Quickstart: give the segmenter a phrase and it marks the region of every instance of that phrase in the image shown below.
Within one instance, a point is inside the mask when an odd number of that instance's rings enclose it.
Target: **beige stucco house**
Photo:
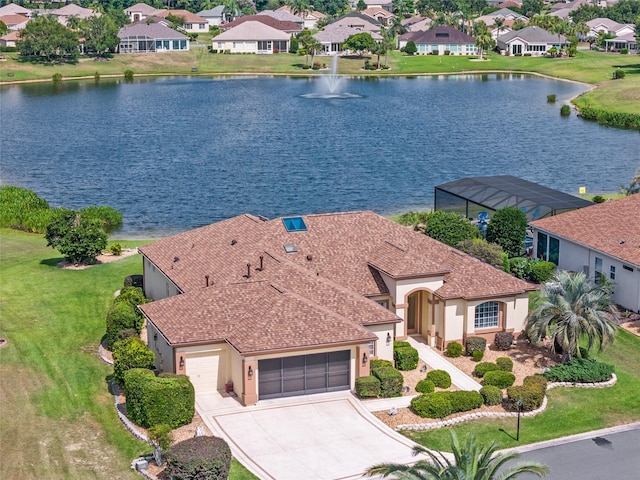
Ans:
[[[222,52],[227,51],[231,53],[247,53],[260,54],[287,53],[289,48],[290,34],[267,25],[259,21],[246,21],[236,26],[225,31],[213,38],[212,43],[212,49]]]
[[[154,301],[140,307],[147,320],[148,345],[156,354],[156,368],[190,376],[198,394],[232,388],[246,406],[262,399],[354,388],[355,379],[368,373],[371,358],[393,359],[393,340],[419,334],[433,347],[442,348],[451,341],[463,342],[468,335],[483,336],[492,342],[497,331],[521,332],[528,312],[528,291],[534,287],[472,257],[371,212],[351,212],[273,219],[243,215],[155,242],[139,249],[143,257],[145,295]]]

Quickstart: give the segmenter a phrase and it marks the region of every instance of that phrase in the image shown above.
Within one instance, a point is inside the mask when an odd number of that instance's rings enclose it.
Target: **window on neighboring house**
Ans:
[[[559,254],[560,246],[559,239],[540,232],[537,233],[537,248],[536,252],[539,259],[552,262],[558,265],[559,263]]]
[[[376,355],[376,341],[372,341],[370,342],[369,343],[369,356],[371,357],[375,357]]]
[[[388,308],[388,300],[376,300],[376,304],[377,303],[385,308],[389,309]]]
[[[491,328],[498,327],[499,323],[499,303],[494,301],[486,302],[475,307],[475,315],[474,328],[477,329]]]
[[[611,267],[610,265],[610,278],[611,280],[615,280],[616,276],[616,267],[612,265]]]
[[[597,257],[595,257],[595,259],[594,278],[595,282],[599,283],[601,280],[603,274],[602,273],[602,259]]]

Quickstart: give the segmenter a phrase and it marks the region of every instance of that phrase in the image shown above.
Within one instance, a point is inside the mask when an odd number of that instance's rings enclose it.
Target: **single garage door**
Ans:
[[[192,353],[187,355],[186,360],[186,373],[194,386],[195,391],[199,393],[201,392],[214,391],[219,389],[218,381],[219,377],[219,369],[221,365],[220,358],[220,352],[206,352],[204,353]]]
[[[258,391],[259,399],[265,399],[350,389],[350,350],[263,360],[258,361]]]

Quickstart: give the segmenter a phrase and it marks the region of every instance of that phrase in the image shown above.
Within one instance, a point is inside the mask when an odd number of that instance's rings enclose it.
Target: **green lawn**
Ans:
[[[486,419],[464,423],[453,428],[461,439],[472,432],[483,442],[496,441],[500,449],[557,438],[565,436],[613,426],[639,421],[640,417],[640,338],[620,329],[615,342],[602,353],[594,356],[599,360],[615,365],[618,382],[613,387],[601,389],[556,388],[549,391],[547,409],[536,417],[521,418],[520,442],[516,442],[516,419]],[[417,432],[405,432],[406,436],[423,445],[438,450],[450,451],[450,427],[433,431]]]
[[[129,468],[131,459],[150,452],[150,447],[134,439],[117,418],[105,379],[113,370],[97,357],[98,344],[104,333],[104,318],[115,291],[119,289],[125,276],[142,272],[140,256],[130,257],[111,263],[76,271],[62,270],[55,265],[63,259],[56,251],[47,247],[43,237],[0,228],[0,336],[8,340],[8,344],[0,350],[0,397],[2,401],[0,412],[0,448],[3,460],[0,464],[0,479],[46,478],[51,479],[132,479],[137,477]],[[245,480],[256,478],[235,461],[230,479]],[[135,246],[144,242],[118,241],[124,247]]]
[[[339,58],[338,71],[343,74],[362,76],[381,76],[500,71],[505,72],[532,72],[559,78],[589,83],[599,87],[575,100],[578,106],[591,106],[612,111],[640,114],[640,57],[591,51],[579,51],[575,58],[506,57],[491,53],[486,61],[476,61],[472,58],[459,56],[405,56],[396,51],[389,54],[389,70],[377,71],[363,71],[364,58]],[[211,54],[204,48],[194,48],[188,52],[170,52],[162,54],[142,54],[116,55],[109,61],[97,62],[88,58],[81,58],[78,63],[70,65],[47,65],[23,62],[16,53],[4,54],[5,58],[0,73],[0,83],[23,80],[45,79],[50,80],[53,74],[60,73],[65,78],[93,77],[96,72],[103,76],[122,76],[125,70],[133,70],[135,74],[158,75],[182,74],[190,76],[196,68],[198,75],[245,74],[303,75],[322,75],[327,72],[302,70],[301,66],[308,61],[305,57],[289,54],[267,55],[235,55]],[[621,80],[610,80],[612,72],[619,67],[625,71],[626,77]],[[316,57],[319,62],[328,62],[327,57]]]

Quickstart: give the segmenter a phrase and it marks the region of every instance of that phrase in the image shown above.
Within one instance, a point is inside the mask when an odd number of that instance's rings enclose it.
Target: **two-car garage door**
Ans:
[[[259,399],[265,399],[350,389],[350,350],[343,351],[262,360],[258,361],[258,391]]]

